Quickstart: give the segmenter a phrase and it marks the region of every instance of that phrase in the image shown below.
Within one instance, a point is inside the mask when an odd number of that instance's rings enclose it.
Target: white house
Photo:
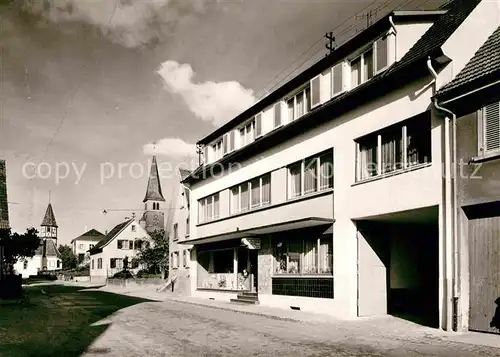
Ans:
[[[90,229],[92,230],[87,231],[81,235],[75,238],[71,241],[71,245],[73,253],[78,259],[78,264],[82,266],[90,263],[90,255],[89,250],[93,248],[104,236],[102,233],[94,229]]]
[[[14,265],[14,269],[25,278],[27,278],[31,275],[36,275],[40,271],[54,271],[61,270],[62,266],[60,258],[60,254],[57,248],[58,228],[51,203],[49,203],[42,222],[40,234],[41,242],[39,247],[36,251],[34,257],[27,259],[21,259]]]
[[[189,279],[190,279],[191,251],[192,245],[183,244],[183,242],[190,239],[190,189],[186,185],[180,184],[176,196],[172,199],[173,213],[173,217],[169,233],[169,249],[170,253],[169,262],[169,277],[175,277],[175,284],[174,289],[181,294],[186,295],[190,295],[191,291]],[[189,176],[190,172],[183,169],[179,169],[179,174],[182,181]]]
[[[137,250],[141,248],[143,244],[150,244],[150,237],[144,228],[133,218],[125,221],[117,225],[106,235],[90,250],[90,276],[92,282],[105,282],[107,278],[111,278],[115,274],[123,269],[123,261],[127,256],[129,263],[129,267],[132,272],[136,272],[139,268],[138,266],[132,266],[132,259],[137,255]]]
[[[196,143],[204,148],[204,163],[182,181],[191,188],[190,236],[181,242],[192,247],[190,274],[192,295],[205,298],[248,301],[256,298],[264,305],[313,311],[347,318],[384,314],[414,315],[446,330],[451,330],[455,319],[459,330],[468,327],[463,305],[468,295],[454,293],[452,241],[452,190],[450,154],[451,132],[450,122],[433,103],[433,95],[458,74],[500,23],[499,1],[455,0],[434,11],[393,11],[230,121]]]

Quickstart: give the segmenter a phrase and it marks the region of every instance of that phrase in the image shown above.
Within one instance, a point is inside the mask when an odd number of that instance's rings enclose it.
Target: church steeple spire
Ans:
[[[143,202],[152,201],[158,201],[165,202],[165,198],[163,197],[162,193],[157,164],[156,158],[157,157],[153,156],[152,161],[148,183],[146,193]]]
[[[41,224],[41,237],[45,239],[48,238],[52,239],[55,243],[57,240],[57,231],[58,227],[53,210],[51,203],[49,201],[43,220]]]

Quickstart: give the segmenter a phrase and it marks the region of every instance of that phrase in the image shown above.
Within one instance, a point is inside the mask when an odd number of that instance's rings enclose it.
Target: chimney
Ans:
[[[88,226],[86,225],[85,224],[84,232],[87,232],[88,230]]]

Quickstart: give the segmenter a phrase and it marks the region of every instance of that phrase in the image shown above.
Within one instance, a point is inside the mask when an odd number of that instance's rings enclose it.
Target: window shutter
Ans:
[[[483,148],[485,152],[495,151],[500,149],[500,106],[498,101],[489,105],[485,107],[484,112],[484,135]]]
[[[236,131],[232,130],[229,135],[230,139],[229,147],[229,151],[233,151],[235,148],[235,132]]]
[[[223,155],[224,155],[228,153],[228,147],[229,141],[228,143],[229,135],[227,134],[226,133],[223,137]]]
[[[204,149],[204,163],[207,164],[208,162],[208,146],[205,146]]]
[[[255,118],[255,137],[260,137],[258,136],[262,135],[262,115],[260,112]]]
[[[338,63],[340,64],[335,65],[332,70],[332,95],[334,96],[342,92],[343,90],[343,63]]]
[[[317,76],[311,80],[311,107],[313,107],[313,108],[318,105],[321,104],[320,89],[320,76]]]
[[[281,125],[281,102],[274,104],[274,121],[275,127],[277,127]]]
[[[388,63],[388,36],[384,36],[376,41],[375,43],[376,51],[376,70],[377,72],[387,67]]]

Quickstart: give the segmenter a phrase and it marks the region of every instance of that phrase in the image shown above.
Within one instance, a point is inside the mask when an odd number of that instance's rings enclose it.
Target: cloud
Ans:
[[[166,36],[174,32],[177,25],[186,18],[203,12],[207,0],[67,0],[24,0],[22,8],[26,12],[58,24],[71,23],[83,23],[92,25],[100,29],[102,34],[114,42],[130,48],[138,47],[159,41]]]
[[[249,107],[255,102],[255,98],[253,90],[244,88],[241,84],[236,81],[218,82],[209,81],[197,83],[193,81],[194,73],[192,67],[188,64],[180,64],[174,61],[167,61],[162,63],[158,71],[159,75],[163,78],[166,89],[173,93],[181,96],[191,111],[199,118],[204,121],[211,122],[216,126],[223,124]]]
[[[143,150],[144,154],[149,156],[152,155],[162,155],[171,157],[182,158],[192,158],[197,156],[196,151],[196,145],[188,143],[183,140],[179,138],[165,138],[155,142],[144,145]]]

